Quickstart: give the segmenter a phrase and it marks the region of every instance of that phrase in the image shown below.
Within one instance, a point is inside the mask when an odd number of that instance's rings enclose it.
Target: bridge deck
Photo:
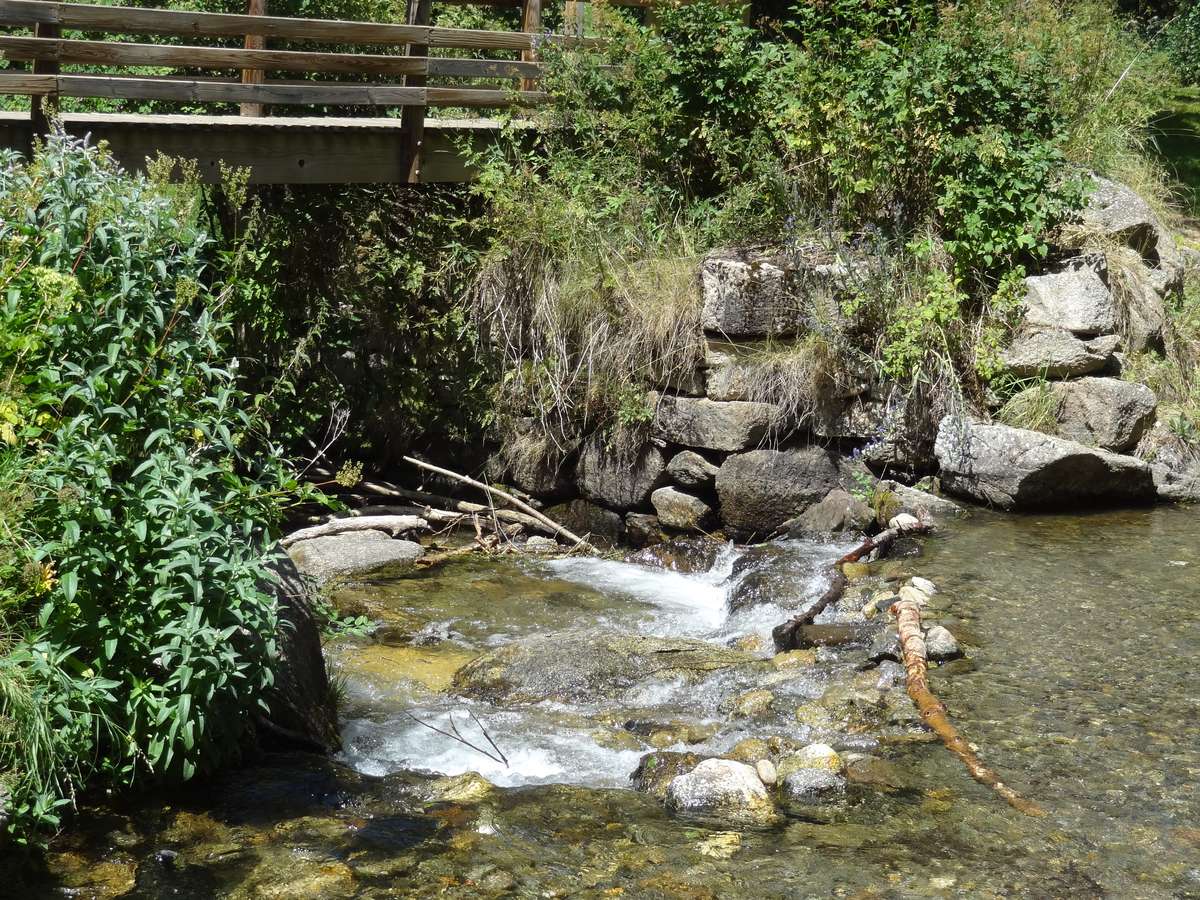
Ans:
[[[115,158],[128,169],[143,169],[145,158],[163,154],[197,160],[204,180],[219,181],[219,162],[250,168],[252,184],[338,184],[406,182],[403,160],[405,130],[399,118],[253,117],[191,115],[142,115],[87,113],[62,115],[65,131],[76,136],[90,134],[93,142],[107,141]],[[495,120],[426,118],[422,140],[420,182],[462,182],[473,177],[457,147],[464,142],[473,147],[495,137],[500,126]],[[28,112],[0,112],[0,146],[25,152],[31,143],[32,128]]]

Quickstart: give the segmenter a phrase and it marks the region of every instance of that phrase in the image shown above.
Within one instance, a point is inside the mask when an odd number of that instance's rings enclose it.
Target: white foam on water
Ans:
[[[473,748],[434,731],[405,716],[393,717],[378,723],[362,719],[345,724],[342,760],[364,774],[382,775],[401,770],[429,770],[450,776],[475,771],[495,784],[505,786],[552,783],[568,783],[618,787],[626,785],[644,750],[615,750],[600,746],[585,732],[544,720],[535,711],[486,713],[486,730],[505,758],[500,760],[476,725],[461,711],[418,710],[413,713],[422,721],[450,733],[452,716],[462,736],[481,749]]]
[[[705,573],[684,573],[633,563],[587,557],[575,557],[549,561],[544,566],[558,578],[585,585],[596,590],[632,598],[653,608],[651,616],[643,622],[647,632],[662,636],[701,635],[719,627],[726,618],[726,589],[723,583],[731,569],[734,556],[726,550],[718,560],[718,565]]]

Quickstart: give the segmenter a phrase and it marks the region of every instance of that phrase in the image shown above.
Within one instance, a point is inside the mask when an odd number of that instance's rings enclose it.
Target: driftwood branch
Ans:
[[[579,548],[595,553],[600,552],[587,541],[550,519],[540,512],[507,492],[455,472],[406,456],[404,460],[418,467],[450,478],[484,491],[489,495],[502,498],[526,515],[535,519],[553,530],[553,534],[560,535]],[[485,506],[480,511],[492,509]],[[502,510],[494,510],[498,516]]]
[[[333,519],[323,524],[301,529],[286,536],[280,542],[283,547],[287,548],[298,542],[318,537],[361,531],[374,530],[384,532],[394,537],[407,533],[430,530],[426,518],[410,515],[382,515],[380,516],[361,516]]]
[[[878,551],[881,556],[886,554],[896,539],[901,536],[908,535],[920,535],[929,534],[932,530],[932,526],[915,520],[910,522],[898,524],[883,531],[872,538],[868,538],[856,548],[839,559],[835,565],[839,566],[844,563],[857,562],[874,551]]]
[[[927,677],[928,668],[925,643],[921,627],[920,607],[914,599],[902,599],[891,605],[890,612],[896,618],[901,644],[907,692],[919,712],[924,723],[936,733],[946,748],[963,762],[971,776],[978,782],[990,787],[1014,808],[1027,815],[1042,816],[1046,813],[1037,804],[1022,797],[1002,782],[997,774],[982,762],[950,721],[945,707],[929,689]]]
[[[379,495],[411,500],[424,505],[421,515],[430,521],[445,524],[452,520],[483,513],[491,514],[491,506],[447,497],[431,493],[404,488],[390,483],[375,480],[361,482],[362,487]],[[553,536],[559,534],[559,527],[543,516],[539,518],[514,510],[495,508],[495,516],[502,522],[520,524],[531,530]],[[434,508],[434,504],[445,509]]]

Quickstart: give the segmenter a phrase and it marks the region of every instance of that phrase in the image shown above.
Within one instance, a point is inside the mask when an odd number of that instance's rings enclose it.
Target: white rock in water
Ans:
[[[962,655],[958,642],[949,630],[942,626],[937,625],[929,627],[925,633],[926,652],[929,659],[937,661],[953,659]]]
[[[824,744],[813,744],[781,760],[778,769],[783,798],[789,802],[801,805],[820,803],[839,797],[844,793],[846,785],[844,760],[832,748]]]
[[[910,584],[918,590],[929,596],[932,596],[937,593],[937,588],[935,584],[928,579],[919,576],[915,576],[910,579]]]
[[[923,608],[929,603],[930,599],[928,594],[912,585],[905,585],[899,589],[899,598],[903,601],[905,600],[914,602],[919,608]]]
[[[760,779],[765,785],[770,786],[776,783],[777,779],[777,771],[775,765],[769,760],[763,759],[758,761],[755,766],[756,771]]]
[[[548,553],[557,552],[562,549],[557,541],[552,538],[538,535],[535,535],[528,538],[524,546],[525,552],[536,553]]]
[[[666,806],[677,814],[720,820],[731,825],[760,825],[772,823],[777,817],[774,805],[755,769],[743,763],[724,759],[707,759],[690,772],[673,778],[667,789]]]
[[[888,528],[900,530],[912,528],[919,526],[920,522],[916,517],[906,513],[900,513],[889,520]]]

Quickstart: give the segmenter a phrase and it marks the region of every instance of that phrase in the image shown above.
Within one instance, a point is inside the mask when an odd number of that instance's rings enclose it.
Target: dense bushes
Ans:
[[[1104,4],[1033,2],[837,0],[797,6],[777,20],[760,15],[751,26],[745,7],[703,2],[659,8],[652,29],[611,10],[601,24],[610,44],[594,54],[548,52],[550,104],[536,146],[519,130],[504,152],[487,159],[479,189],[490,205],[495,239],[477,289],[477,321],[505,353],[500,406],[521,418],[536,414],[557,424],[567,446],[582,430],[625,421],[620,413],[649,381],[668,385],[675,370],[693,365],[698,348],[682,338],[698,313],[694,286],[655,291],[657,306],[670,305],[679,330],[663,330],[659,314],[648,315],[640,273],[690,259],[719,243],[763,243],[869,259],[869,272],[824,338],[832,362],[858,359],[903,386],[924,382],[980,397],[998,371],[996,353],[1014,319],[1011,284],[1040,265],[1052,234],[1084,201],[1083,169],[1099,169],[1145,188],[1158,178],[1145,164],[1141,141],[1165,76],[1139,37]],[[847,327],[848,319],[868,321],[871,328]]]
[[[261,410],[238,388],[237,361],[227,356],[229,289],[212,281],[205,259],[209,241],[196,226],[193,198],[120,173],[96,150],[58,136],[27,166],[8,156],[0,162],[0,407],[6,411],[0,465],[0,587],[7,653],[0,660],[0,781],[11,796],[15,831],[52,824],[82,778],[94,773],[122,785],[146,776],[185,779],[237,756],[272,673],[276,619],[275,601],[265,590],[265,559],[286,498],[297,488],[268,442]]]
[[[1200,2],[1185,2],[1167,29],[1165,37],[1165,45],[1181,77],[1185,83],[1200,85]]]

